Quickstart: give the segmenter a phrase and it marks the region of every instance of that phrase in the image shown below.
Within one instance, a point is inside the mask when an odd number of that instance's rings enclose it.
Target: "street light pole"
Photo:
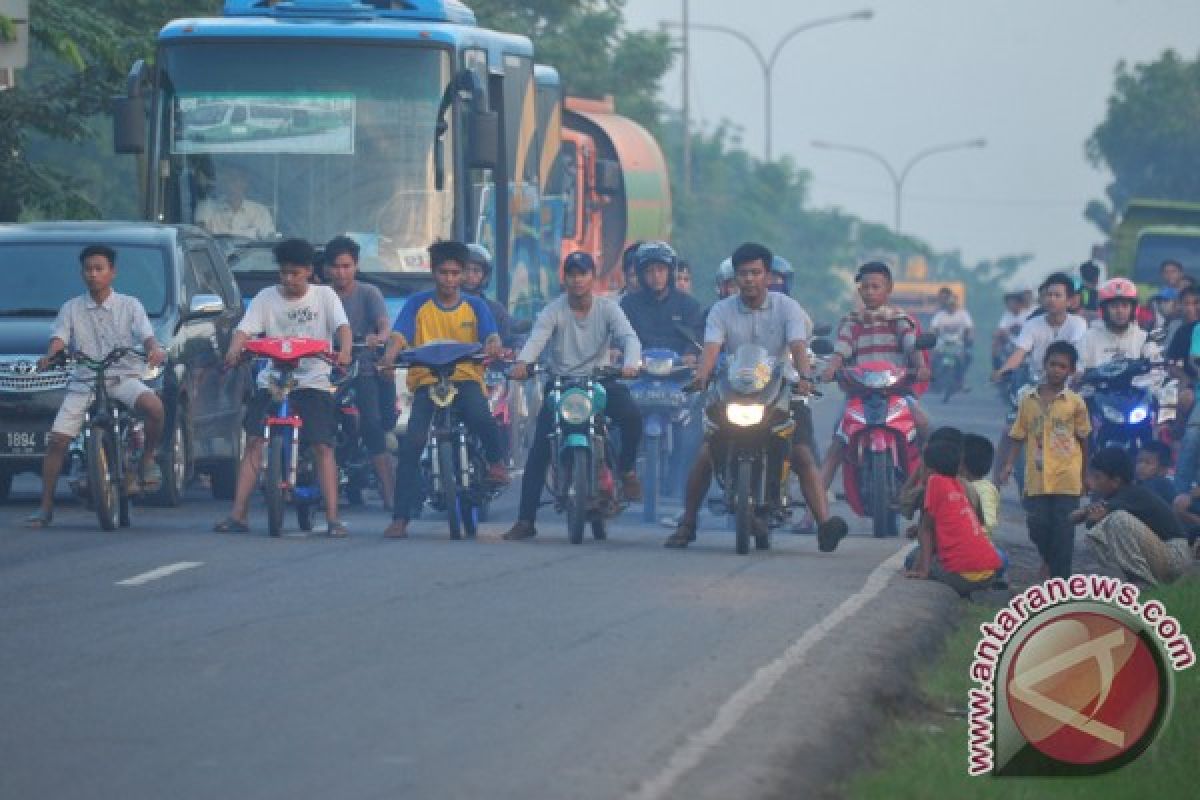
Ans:
[[[902,195],[904,183],[914,166],[921,161],[935,154],[964,149],[984,148],[987,143],[983,137],[969,140],[952,142],[931,146],[920,151],[911,157],[899,171],[880,153],[864,147],[818,140],[811,142],[812,146],[823,149],[837,150],[854,153],[870,158],[883,166],[892,182],[894,195],[894,233],[901,233],[902,215]]]
[[[814,20],[796,26],[786,31],[769,54],[765,54],[751,37],[737,29],[722,25],[703,23],[683,23],[685,43],[687,39],[686,28],[705,31],[723,33],[734,37],[746,45],[754,56],[761,70],[764,86],[764,161],[771,162],[773,154],[772,139],[773,99],[772,84],[773,70],[784,47],[794,38],[801,33],[822,26],[855,20],[870,20],[873,16],[873,10],[861,10]],[[665,26],[680,27],[680,23],[672,21],[664,21]]]

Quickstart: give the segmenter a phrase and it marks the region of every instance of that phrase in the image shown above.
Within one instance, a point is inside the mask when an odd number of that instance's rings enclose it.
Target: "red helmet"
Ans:
[[[1098,299],[1100,303],[1116,300],[1128,300],[1136,305],[1138,298],[1138,293],[1135,284],[1127,278],[1117,277],[1107,281],[1099,288]]]

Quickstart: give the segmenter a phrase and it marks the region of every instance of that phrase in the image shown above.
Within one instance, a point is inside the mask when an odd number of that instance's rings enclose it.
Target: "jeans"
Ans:
[[[1034,495],[1024,499],[1029,535],[1049,569],[1051,577],[1068,578],[1071,573],[1074,543],[1074,525],[1069,519],[1070,514],[1079,507],[1079,497],[1072,495]]]
[[[1196,403],[1193,407],[1186,423],[1185,434],[1180,445],[1175,474],[1175,489],[1178,494],[1187,493],[1195,483],[1197,469],[1200,464],[1200,403]]]
[[[397,465],[393,519],[407,520],[414,509],[418,508],[421,501],[421,482],[418,478],[421,454],[427,444],[429,430],[434,412],[434,405],[429,395],[429,385],[417,389],[414,395],[407,430],[399,446]],[[502,457],[498,430],[481,386],[477,381],[455,381],[458,393],[452,404],[470,432],[481,440],[486,460],[491,464],[498,463]]]
[[[546,399],[538,414],[533,442],[526,461],[522,482],[518,520],[534,522],[551,457],[551,435],[555,426],[555,409],[548,400],[551,388],[548,384],[544,393]],[[642,434],[642,418],[626,385],[612,381],[603,383],[607,393],[606,415],[620,431],[621,444],[617,462],[619,472],[623,474],[633,471]]]
[[[394,426],[395,389],[394,381],[377,375],[363,375],[355,378],[354,385],[356,406],[359,412],[359,422],[361,438],[365,449],[370,456],[376,456],[386,452],[386,440],[387,422],[390,417]]]

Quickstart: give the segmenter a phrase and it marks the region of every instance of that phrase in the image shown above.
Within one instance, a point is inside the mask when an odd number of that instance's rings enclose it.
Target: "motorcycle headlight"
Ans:
[[[734,425],[745,427],[756,425],[762,421],[765,413],[765,406],[761,404],[747,404],[729,403],[726,408],[726,415],[729,422]]]
[[[1104,404],[1102,408],[1102,413],[1106,420],[1115,424],[1124,424],[1126,420],[1125,414],[1120,410],[1111,405]]]
[[[559,403],[559,414],[566,423],[576,425],[585,423],[592,415],[593,405],[591,398],[584,392],[577,390],[570,390],[563,395]]]
[[[1148,416],[1148,408],[1144,406],[1137,406],[1129,413],[1129,424],[1138,424],[1144,421]]]
[[[669,377],[672,373],[674,366],[673,358],[669,357],[644,357],[644,368],[647,374],[658,377]]]

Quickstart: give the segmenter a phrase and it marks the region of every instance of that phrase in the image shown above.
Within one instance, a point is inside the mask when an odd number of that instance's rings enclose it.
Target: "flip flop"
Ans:
[[[142,464],[140,481],[142,491],[146,493],[153,493],[158,491],[162,487],[163,477],[161,469],[157,463],[153,463],[148,467]]]
[[[25,517],[24,523],[25,527],[33,529],[43,529],[49,527],[52,522],[53,514],[39,510]]]
[[[328,523],[327,534],[330,538],[344,538],[348,536],[348,527],[342,522],[338,520],[333,520]]]
[[[247,524],[232,517],[227,517],[214,525],[213,530],[219,533],[248,533],[250,529]]]

